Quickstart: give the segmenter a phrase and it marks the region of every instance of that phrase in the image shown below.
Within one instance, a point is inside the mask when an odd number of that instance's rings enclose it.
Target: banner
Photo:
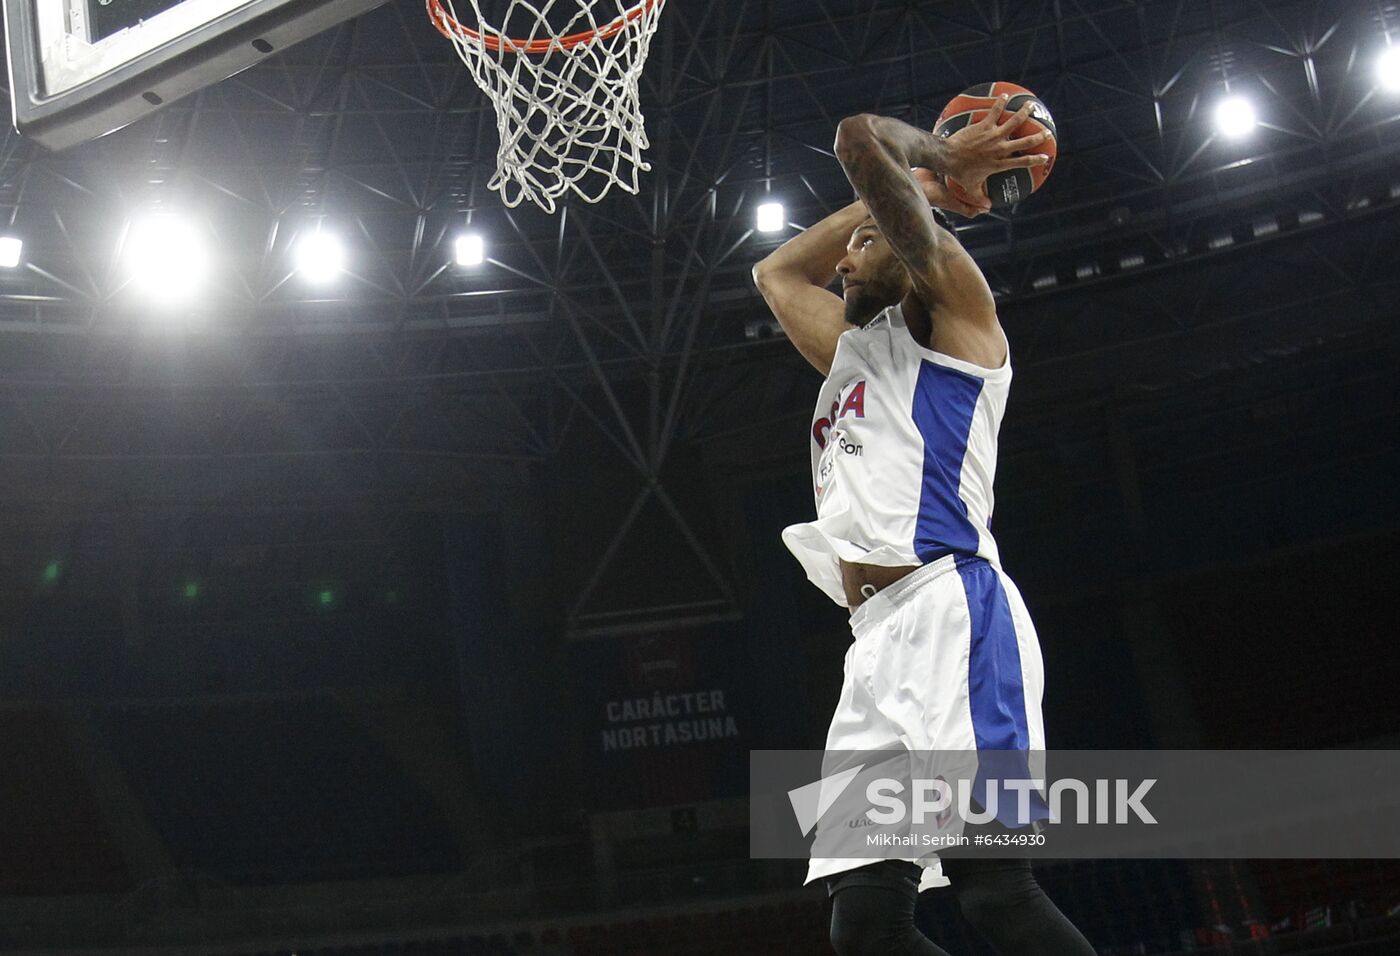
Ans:
[[[589,775],[596,810],[651,806],[743,795],[745,787],[752,728],[744,685],[748,677],[741,636],[734,627],[717,627],[579,645],[571,649],[577,703],[577,743],[583,763],[595,772]]]

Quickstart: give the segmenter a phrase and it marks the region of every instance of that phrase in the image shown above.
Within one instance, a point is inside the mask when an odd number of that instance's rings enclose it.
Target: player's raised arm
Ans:
[[[856,202],[827,217],[787,242],[755,266],[753,272],[755,283],[789,339],[803,356],[824,375],[829,372],[839,335],[851,327],[844,320],[844,302],[827,288],[836,276],[836,266],[844,256],[852,231],[868,216],[864,205]]]
[[[829,373],[839,336],[852,327],[846,319],[844,300],[829,290],[839,263],[847,254],[854,231],[870,217],[865,205],[858,201],[832,214],[787,242],[755,266],[753,274],[757,287],[787,335],[802,355],[824,375]],[[990,204],[972,208],[954,197],[939,183],[921,172],[920,188],[926,201],[971,217],[982,214]]]
[[[923,187],[911,170],[922,167],[942,176],[953,177],[980,193],[987,176],[999,171],[1044,164],[1049,158],[1040,154],[1014,155],[1042,144],[1049,135],[1042,133],[1014,140],[1011,135],[1030,114],[1030,102],[1003,126],[1006,97],[1002,97],[982,120],[944,138],[892,118],[863,114],[844,119],[838,128],[835,146],[836,156],[856,192],[897,257],[907,269],[921,299],[931,306],[958,284],[947,282],[946,268],[958,258],[939,255],[941,239]]]

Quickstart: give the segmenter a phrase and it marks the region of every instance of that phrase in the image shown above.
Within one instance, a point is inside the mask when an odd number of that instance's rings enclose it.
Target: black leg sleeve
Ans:
[[[1033,874],[1029,860],[945,857],[942,861],[943,871],[950,881],[962,914],[1000,956],[1095,956],[1095,949],[1045,894]]]
[[[921,866],[900,861],[882,861],[827,879],[827,887],[832,899],[831,941],[838,956],[950,956],[947,952],[923,935],[915,925],[914,914]]]

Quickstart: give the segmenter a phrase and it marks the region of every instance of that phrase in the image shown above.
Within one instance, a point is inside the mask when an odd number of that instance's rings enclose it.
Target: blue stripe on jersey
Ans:
[[[960,479],[974,413],[984,382],[975,376],[928,361],[922,361],[914,392],[912,417],[924,441],[923,485],[915,529],[914,552],[925,565],[950,553],[977,554],[981,543],[978,533],[959,494]]]
[[[973,792],[982,795],[986,779],[1030,779],[1027,751],[1031,749],[1017,632],[999,572],[983,559],[957,563],[970,615],[969,690],[970,709],[979,766]],[[1009,826],[1016,826],[1018,792],[1009,788],[1000,788],[997,799],[997,819]],[[1032,790],[1029,801],[1030,820],[1046,819],[1050,812],[1038,794]]]

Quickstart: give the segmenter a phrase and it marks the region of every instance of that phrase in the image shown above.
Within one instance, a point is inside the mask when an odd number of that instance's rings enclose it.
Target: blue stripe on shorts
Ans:
[[[968,679],[971,716],[980,765],[973,793],[985,794],[985,778],[1006,779],[1029,779],[1027,752],[1031,748],[1021,671],[1021,660],[1015,625],[999,573],[982,558],[957,562],[970,614],[971,636]],[[1008,826],[1016,826],[1018,792],[1002,787],[997,796],[997,820]],[[1049,818],[1049,810],[1036,792],[1031,790],[1029,804],[1031,821]]]

